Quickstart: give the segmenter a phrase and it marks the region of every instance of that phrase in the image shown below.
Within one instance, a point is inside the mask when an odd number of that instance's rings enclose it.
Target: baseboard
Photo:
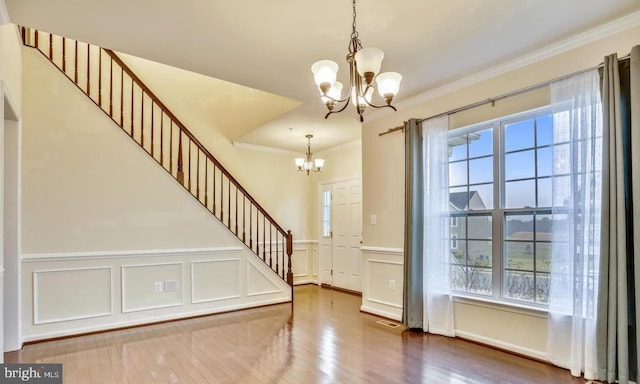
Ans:
[[[360,311],[382,317],[392,320],[397,321],[402,321],[401,315],[398,315],[393,313],[378,309],[369,307],[363,305],[360,307]]]
[[[480,344],[492,347],[512,353],[544,362],[549,363],[547,355],[545,352],[524,347],[487,337],[463,331],[455,330],[455,337],[458,338],[474,342]]]
[[[354,295],[362,297],[362,292],[360,292],[352,290],[334,286],[323,283],[321,286],[322,288],[326,288],[335,290]]]
[[[258,303],[247,303],[243,304],[204,310],[179,313],[162,316],[155,316],[151,318],[117,322],[106,324],[61,330],[50,332],[37,333],[23,336],[22,344],[27,344],[55,339],[78,336],[80,335],[112,331],[122,329],[180,320],[198,317],[238,311],[291,302],[291,299],[274,299]]]

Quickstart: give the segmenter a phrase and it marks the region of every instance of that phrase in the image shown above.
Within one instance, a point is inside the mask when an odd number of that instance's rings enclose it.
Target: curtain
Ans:
[[[421,129],[416,119],[412,119],[404,124],[405,138],[405,213],[404,248],[405,256],[404,267],[403,302],[403,313],[402,320],[405,325],[412,329],[423,329],[423,303],[424,299],[423,286],[423,230],[424,226],[423,209],[424,180],[423,175],[423,147]]]
[[[569,369],[573,375],[580,376],[583,371],[587,379],[597,378],[596,351],[596,317],[601,234],[600,230],[602,193],[602,107],[597,70],[592,70],[551,84],[551,106],[553,118],[553,164],[552,185],[553,207],[552,252],[549,282],[549,319],[547,349],[549,359],[555,364]]]
[[[448,117],[444,116],[420,123],[414,118],[405,123],[405,251],[403,304],[403,323],[410,328],[454,337],[453,308],[449,285],[449,238],[448,169]]]
[[[605,147],[603,181],[604,188],[603,205],[603,234],[600,282],[601,287],[598,298],[597,354],[598,360],[598,379],[625,384],[631,380],[638,381],[638,353],[640,342],[637,332],[637,323],[640,316],[640,307],[636,301],[640,294],[640,264],[633,255],[640,255],[640,204],[640,189],[634,187],[640,185],[640,83],[640,45],[632,49],[630,60],[619,62],[615,54],[606,57],[602,75],[602,87],[604,110],[604,135]]]
[[[450,286],[450,261],[449,218],[448,161],[449,154],[448,135],[448,116],[441,116],[422,122],[422,128],[424,147],[424,242],[423,246],[424,254],[424,330],[431,333],[454,337],[453,305]]]

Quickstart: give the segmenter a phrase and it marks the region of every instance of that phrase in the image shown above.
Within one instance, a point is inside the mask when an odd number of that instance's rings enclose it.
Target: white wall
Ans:
[[[0,25],[0,78],[4,83],[16,105],[17,112],[20,114],[22,102],[21,49],[21,44],[17,30],[15,25],[12,24]]]
[[[311,235],[308,216],[301,215],[309,206],[311,195],[311,186],[307,180],[297,173],[291,155],[283,153],[249,150],[235,147],[227,137],[235,137],[238,133],[229,133],[229,126],[237,125],[233,115],[248,114],[259,122],[247,122],[259,126],[266,119],[275,118],[268,113],[281,110],[279,104],[256,102],[263,99],[251,94],[233,94],[237,85],[228,90],[227,98],[234,98],[234,102],[242,101],[243,109],[229,107],[224,110],[230,125],[222,126],[213,122],[210,114],[220,114],[220,105],[208,109],[213,100],[218,100],[221,95],[207,95],[199,88],[187,91],[195,93],[185,97],[185,85],[214,80],[171,67],[126,55],[122,55],[124,60],[149,87],[172,111],[200,141],[285,230],[291,230],[295,240],[309,240]],[[287,101],[282,101],[288,108],[292,108]],[[272,96],[278,99],[284,98]]]
[[[22,321],[24,341],[34,340],[96,330],[288,301],[291,297],[291,288],[245,247],[215,218],[39,53],[30,48],[23,48],[23,83],[24,105],[22,167]],[[165,289],[175,283],[175,290]]]
[[[363,148],[364,234],[364,263],[377,266],[370,277],[373,286],[363,293],[363,309],[397,319],[401,317],[402,295],[388,287],[388,280],[398,276],[398,263],[404,259],[397,253],[403,249],[404,215],[404,138],[401,132],[381,136],[377,134],[400,125],[411,117],[423,118],[567,74],[602,63],[604,56],[617,51],[622,56],[628,54],[632,46],[640,43],[640,22],[636,18],[588,32],[572,40],[557,43],[547,51],[533,52],[526,59],[503,64],[501,74],[492,69],[444,86],[429,93],[416,102],[398,106],[398,112],[388,114],[377,120],[364,123],[362,133]],[[455,326],[457,335],[539,358],[546,358],[547,321],[544,312],[532,310],[519,310],[503,305],[459,298],[455,303]],[[536,106],[547,97],[542,89],[535,95],[518,101],[498,102],[496,109],[489,106],[454,116],[453,125],[459,126],[486,119],[505,110],[504,105],[510,104],[514,108],[520,102],[523,109]],[[372,224],[366,219],[372,214],[377,214],[377,224]],[[381,263],[374,260],[394,263]]]

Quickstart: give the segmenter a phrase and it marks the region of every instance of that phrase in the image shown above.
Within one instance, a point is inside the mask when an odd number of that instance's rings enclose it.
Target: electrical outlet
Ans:
[[[389,281],[389,289],[396,289],[395,284],[395,280],[391,279]]]
[[[164,283],[164,290],[165,292],[169,292],[178,291],[179,287],[178,282],[177,280],[165,280]]]
[[[160,293],[164,292],[164,284],[162,281],[158,281],[154,283],[154,292],[156,293]]]

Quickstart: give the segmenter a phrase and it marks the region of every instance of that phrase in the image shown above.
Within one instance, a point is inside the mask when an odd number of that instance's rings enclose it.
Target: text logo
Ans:
[[[0,383],[3,384],[25,383],[34,384],[63,384],[62,364],[0,364]]]

